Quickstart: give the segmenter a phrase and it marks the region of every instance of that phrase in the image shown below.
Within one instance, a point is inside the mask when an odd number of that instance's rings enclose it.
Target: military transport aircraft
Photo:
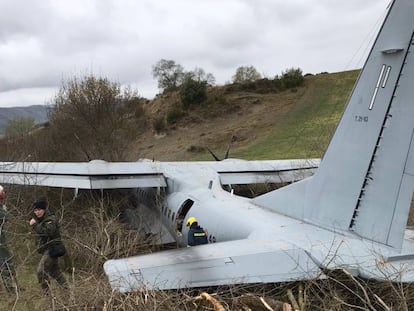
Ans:
[[[110,188],[137,188],[137,194],[144,201],[153,192],[162,194],[161,213],[164,224],[181,245],[185,246],[188,229],[183,225],[189,217],[196,217],[208,232],[209,244],[132,257],[110,260],[103,265],[112,288],[125,292],[144,287],[158,289],[167,289],[240,283],[275,282],[322,278],[326,270],[344,269],[353,275],[368,278],[401,282],[414,282],[414,231],[406,228],[414,187],[414,18],[414,0],[394,0],[358,79],[340,122],[316,173],[312,176],[252,199],[237,196],[223,189],[223,185],[269,181],[285,177],[290,181],[301,178],[293,175],[303,167],[305,173],[314,168],[314,163],[304,165],[304,161],[242,161],[228,160],[217,162],[160,162],[110,163],[99,161],[84,163],[1,163],[1,182],[77,188],[105,189]]]

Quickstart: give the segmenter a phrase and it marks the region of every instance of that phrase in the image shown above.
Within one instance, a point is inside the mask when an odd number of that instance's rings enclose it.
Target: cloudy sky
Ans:
[[[361,68],[377,31],[384,17],[389,0],[128,0],[0,0],[0,107],[45,104],[51,101],[62,81],[92,73],[137,89],[140,95],[151,99],[157,92],[157,82],[152,76],[152,66],[161,59],[171,59],[188,70],[198,67],[215,76],[217,84],[229,82],[239,66],[252,65],[264,76],[271,77],[290,67],[301,68],[304,73],[333,72]]]

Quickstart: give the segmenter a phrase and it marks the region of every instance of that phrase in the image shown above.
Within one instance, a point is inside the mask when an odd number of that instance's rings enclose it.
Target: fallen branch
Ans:
[[[290,289],[287,290],[287,295],[292,306],[295,311],[300,311],[300,308],[298,303],[296,299],[293,294],[292,290]]]
[[[260,301],[261,301],[266,310],[273,311],[274,311],[267,303],[262,296],[261,298],[260,296]]]
[[[207,293],[204,292],[195,298],[195,301],[202,300],[204,300],[210,302],[213,306],[215,311],[225,311],[225,309],[219,301]]]

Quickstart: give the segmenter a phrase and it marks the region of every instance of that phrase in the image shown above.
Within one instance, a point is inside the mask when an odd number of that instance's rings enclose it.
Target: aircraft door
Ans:
[[[177,214],[175,221],[175,228],[177,235],[177,236],[181,237],[182,236],[183,224],[185,218],[194,203],[194,201],[190,199],[188,199],[183,202],[178,211]]]

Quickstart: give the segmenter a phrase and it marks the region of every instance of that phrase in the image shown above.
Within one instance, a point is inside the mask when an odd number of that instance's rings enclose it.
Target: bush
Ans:
[[[227,87],[227,92],[239,92],[241,91],[258,93],[262,94],[275,93],[282,92],[285,88],[285,86],[281,80],[277,78],[273,79],[263,78],[264,79],[259,79],[251,82],[239,83],[232,84]]]
[[[304,79],[301,68],[291,68],[283,72],[281,76],[276,75],[274,79],[268,79],[268,78],[249,80],[246,79],[242,80],[238,80],[234,79],[235,83],[231,84],[226,87],[226,92],[239,92],[241,91],[259,93],[263,94],[272,93],[276,93],[281,92],[287,89],[291,89],[293,92],[298,87],[304,84]]]
[[[215,105],[224,106],[228,104],[228,103],[224,94],[220,92],[216,92],[214,93],[210,93],[208,96],[207,101],[207,105]]]
[[[162,132],[166,127],[166,123],[164,117],[165,116],[160,116],[153,120],[152,124],[154,131],[158,134]]]
[[[178,122],[185,114],[181,107],[174,106],[167,114],[167,116],[166,118],[167,124],[174,124]]]
[[[185,109],[188,109],[191,105],[202,104],[207,98],[207,81],[198,81],[191,79],[193,78],[188,78],[182,85],[180,89],[180,97],[182,102]]]
[[[294,88],[300,86],[304,83],[304,79],[301,68],[291,68],[282,73],[282,75],[281,79],[285,87],[289,89]]]

